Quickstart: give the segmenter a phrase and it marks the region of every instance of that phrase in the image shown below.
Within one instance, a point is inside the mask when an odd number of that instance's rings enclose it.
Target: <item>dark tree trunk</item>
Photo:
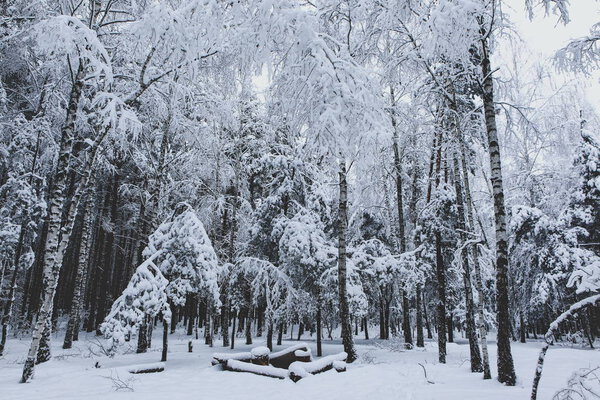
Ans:
[[[423,308],[422,301],[422,289],[420,283],[416,285],[416,335],[417,333],[416,346],[419,347],[424,347],[423,319],[423,315],[422,312]]]
[[[427,333],[427,337],[428,339],[432,339],[433,337],[429,320],[428,315],[428,309],[427,305],[428,305],[425,299],[425,291],[423,291],[423,312]]]
[[[136,353],[144,353],[147,351],[148,345],[148,341],[147,332],[148,334],[147,318],[144,318],[144,322],[140,325],[138,333],[138,337],[137,348]]]
[[[438,337],[439,359],[439,363],[446,363],[446,285],[446,274],[441,245],[441,233],[436,232],[435,236],[436,254],[436,272],[438,293],[437,312],[437,333]]]
[[[267,346],[272,352],[273,348],[273,324],[270,320],[268,323],[267,332]]]
[[[246,312],[245,323],[245,329],[246,345],[251,345],[252,343],[251,318],[251,311],[249,307]]]
[[[526,343],[526,327],[523,312],[522,310],[519,310],[519,319],[520,325],[519,329],[520,333],[520,342],[522,343]]]
[[[384,317],[385,329],[385,335],[386,339],[390,339],[390,325],[391,327],[390,320],[390,305],[391,301],[387,299],[385,299]]]
[[[68,349],[72,347],[72,343],[79,330],[79,322],[83,292],[85,288],[86,277],[88,268],[89,248],[90,238],[92,231],[92,227],[93,217],[92,212],[93,200],[92,193],[88,193],[86,197],[85,205],[83,209],[83,225],[81,235],[81,240],[75,280],[73,298],[63,345],[63,349]]]
[[[234,349],[235,345],[236,331],[236,327],[237,315],[238,314],[236,310],[234,310],[233,314],[232,323],[232,327],[231,344],[230,348],[233,349]]]
[[[321,318],[322,320],[321,301],[319,298],[317,302],[316,321],[317,329],[316,333],[317,337],[316,336],[317,350],[317,356],[320,357],[322,356],[322,328],[321,324],[322,324]]]
[[[222,305],[221,310],[221,331],[222,337],[223,347],[229,347],[230,343],[229,342],[229,314],[226,300]]]
[[[385,309],[383,297],[380,297],[379,317],[380,327],[380,339],[387,339],[386,337],[385,324]]]
[[[341,328],[341,333],[344,350],[348,354],[347,362],[351,363],[356,360],[357,356],[354,345],[350,323],[350,316],[347,291],[346,247],[347,215],[347,173],[345,159],[339,160],[339,192],[338,241],[338,287]]]
[[[187,333],[188,337],[193,335],[193,331],[195,324],[195,320],[197,316],[196,314],[197,312],[196,299],[195,295],[189,295],[188,297],[189,307],[189,311],[187,325]]]
[[[2,328],[2,336],[0,340],[0,356],[2,356],[4,350],[8,332],[8,326],[12,313],[13,305],[15,300],[15,296],[17,285],[17,277],[18,277],[21,265],[21,259],[27,227],[26,223],[22,223],[20,230],[19,236],[15,250],[13,261],[13,272],[10,283],[10,286],[6,302],[4,306],[3,314],[1,322]]]
[[[172,309],[172,314],[170,328],[170,334],[171,334],[175,333],[178,322],[179,312],[179,307],[177,306],[173,306]]]
[[[402,297],[403,309],[403,320],[402,327],[404,335],[404,340],[406,344],[413,345],[412,333],[411,329],[410,318],[409,299],[404,290],[403,291]]]
[[[278,331],[277,344],[279,346],[283,345],[282,344],[283,334],[284,328],[284,324],[282,321],[279,325]]]
[[[167,361],[168,344],[169,324],[167,320],[163,318],[163,331],[162,346],[161,361],[163,362]]]

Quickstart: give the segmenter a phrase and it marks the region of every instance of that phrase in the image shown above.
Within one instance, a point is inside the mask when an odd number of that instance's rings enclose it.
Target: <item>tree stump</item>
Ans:
[[[270,350],[266,347],[256,347],[251,350],[251,363],[257,365],[265,366],[269,365],[269,360]]]

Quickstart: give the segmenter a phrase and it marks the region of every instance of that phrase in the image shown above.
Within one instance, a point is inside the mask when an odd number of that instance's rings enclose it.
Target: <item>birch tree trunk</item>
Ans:
[[[491,180],[493,192],[496,240],[496,295],[497,317],[498,380],[509,386],[515,386],[516,378],[510,344],[510,324],[508,286],[508,241],[501,159],[500,147],[498,139],[495,115],[494,90],[490,57],[487,36],[483,35],[481,42],[482,57],[481,62],[483,81],[483,102],[490,158]]]
[[[537,392],[542,373],[545,357],[549,346],[553,344],[554,340],[554,335],[559,328],[561,323],[580,312],[584,309],[597,303],[600,302],[600,294],[596,294],[588,297],[574,304],[551,323],[548,330],[544,336],[545,342],[539,354],[536,369],[532,386],[532,390],[530,400],[537,400]]]
[[[48,230],[43,267],[43,285],[42,300],[33,332],[31,345],[23,369],[21,384],[29,381],[33,375],[35,363],[39,348],[47,321],[51,315],[62,259],[62,255],[59,254],[59,245],[61,238],[61,220],[65,197],[66,182],[69,168],[69,162],[74,139],[74,134],[77,111],[83,88],[84,69],[83,64],[80,62],[71,91],[68,104],[65,123],[62,129],[56,171],[48,199]]]
[[[466,231],[466,209],[463,198],[463,189],[461,183],[461,177],[457,157],[454,157],[453,163],[454,173],[454,180],[458,213],[457,226],[460,231],[460,238],[465,248],[461,249],[458,257],[462,258],[463,272],[463,278],[465,291],[466,317],[466,332],[469,343],[471,370],[473,372],[483,372],[481,356],[477,342],[477,337],[474,316],[474,304],[471,279],[471,272],[466,244],[467,238],[464,232]]]
[[[51,321],[53,304],[63,259],[71,236],[82,196],[88,188],[94,171],[93,167],[102,142],[110,130],[110,125],[99,132],[89,148],[85,161],[80,167],[83,172],[83,177],[77,186],[68,206],[64,221],[61,225],[62,210],[66,201],[65,194],[65,188],[66,178],[70,165],[69,159],[77,156],[78,152],[70,151],[66,161],[65,178],[61,178],[62,182],[62,194],[60,211],[57,211],[59,228],[57,238],[57,246],[50,247],[49,241],[53,240],[50,234],[50,216],[48,224],[48,233],[44,260],[43,295],[38,318],[42,315],[49,320],[41,325],[43,330],[36,344],[37,350],[37,357],[34,363],[41,363],[50,360],[50,337],[52,325]],[[46,274],[46,258],[51,248],[54,255],[51,256],[52,262],[48,274]],[[47,315],[42,312],[46,302],[50,303]],[[71,132],[71,144],[74,139],[74,127],[75,119],[71,124],[73,128]],[[32,347],[36,341],[35,338],[32,342]],[[46,287],[46,283],[50,283],[50,287]],[[27,365],[27,360],[23,371]],[[79,91],[81,96],[81,87]]]
[[[357,356],[354,345],[350,320],[347,290],[346,245],[347,217],[347,172],[345,159],[339,160],[339,207],[338,226],[339,230],[338,255],[338,281],[341,333],[344,350],[348,356],[346,361],[350,363],[356,360]]]
[[[475,284],[478,295],[477,311],[478,315],[478,329],[480,337],[482,354],[482,362],[484,375],[482,379],[491,379],[491,373],[489,363],[489,356],[487,342],[487,331],[485,322],[484,307],[484,300],[483,283],[481,271],[481,267],[479,261],[479,251],[478,246],[476,243],[472,249],[472,256],[475,273]],[[464,142],[461,137],[461,160],[463,175],[465,195],[465,200],[467,220],[467,226],[470,232],[474,232],[474,226],[473,207],[468,174],[468,169],[466,163],[466,152],[464,146]]]
[[[81,236],[81,241],[80,245],[78,263],[76,273],[73,298],[63,345],[63,349],[71,349],[75,331],[79,330],[79,317],[81,310],[82,297],[84,290],[87,272],[90,247],[90,240],[92,231],[92,227],[93,213],[92,215],[93,198],[92,194],[88,192],[83,214],[84,219]]]

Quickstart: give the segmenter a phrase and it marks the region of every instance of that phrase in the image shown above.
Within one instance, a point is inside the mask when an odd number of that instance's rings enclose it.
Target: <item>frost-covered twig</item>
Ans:
[[[104,378],[111,380],[113,384],[113,389],[116,391],[124,391],[133,392],[134,390],[132,384],[136,379],[133,377],[129,377],[128,379],[124,380],[120,378],[117,372],[111,371],[111,376],[105,376]]]
[[[553,400],[570,400],[593,399],[600,399],[600,366],[593,368],[582,368],[573,373],[568,382],[568,386],[560,390],[553,396]]]

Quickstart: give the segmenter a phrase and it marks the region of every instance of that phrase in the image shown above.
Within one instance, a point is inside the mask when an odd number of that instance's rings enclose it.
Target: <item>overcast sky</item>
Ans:
[[[538,8],[534,20],[529,20],[525,8],[525,0],[503,0],[504,10],[510,17],[521,37],[531,49],[535,56],[547,59],[551,58],[557,50],[563,47],[572,39],[587,35],[592,25],[600,21],[600,2],[596,0],[572,0],[569,9],[571,22],[566,26],[559,22],[556,15],[546,15],[543,9]],[[570,76],[570,78],[581,80],[586,88],[588,100],[594,104],[597,110],[600,110],[600,73],[596,73],[592,77]],[[553,68],[549,62],[549,68]]]

